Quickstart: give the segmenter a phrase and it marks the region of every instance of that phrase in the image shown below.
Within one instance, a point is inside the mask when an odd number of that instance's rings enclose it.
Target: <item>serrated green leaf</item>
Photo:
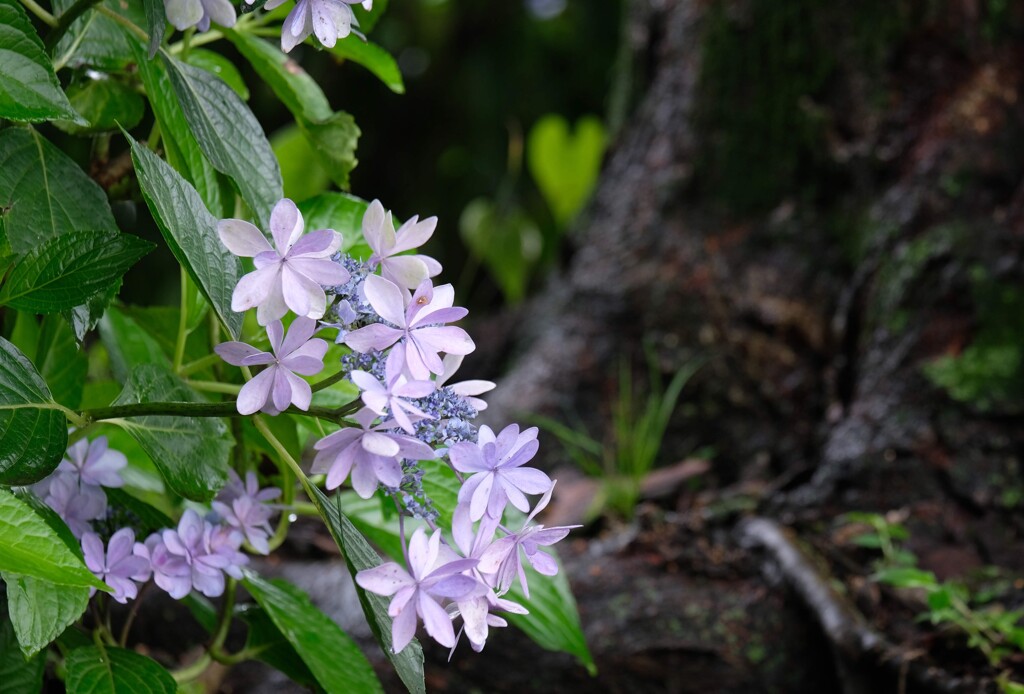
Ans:
[[[245,201],[254,212],[264,228],[268,228],[271,209],[282,197],[282,182],[278,164],[260,124],[245,104],[223,80],[208,72],[177,60],[162,51],[161,56],[167,68],[173,88],[181,104],[182,110],[199,145],[214,167],[230,178]]]
[[[86,334],[95,328],[103,316],[108,306],[113,302],[120,290],[122,281],[118,280],[107,290],[93,296],[84,304],[62,314],[73,333],[78,343],[82,343]]]
[[[425,694],[422,648],[414,638],[400,653],[393,653],[391,635],[392,621],[387,612],[389,599],[365,591],[357,585],[357,593],[368,623],[383,651],[392,663],[405,686],[413,694]],[[317,507],[329,530],[340,550],[353,577],[358,571],[375,567],[381,564],[379,557],[341,510],[337,502],[337,497],[333,500],[328,498],[317,488],[309,487],[310,498]]]
[[[244,100],[248,100],[250,95],[249,91],[240,72],[230,59],[218,53],[203,49],[191,49],[184,61],[189,64],[207,71],[218,77],[234,90],[237,95]]]
[[[31,505],[4,488],[0,488],[0,571],[34,577],[64,586],[81,586],[108,589],[86,567],[82,559],[70,550],[57,533]]]
[[[345,38],[338,40],[334,47],[330,49],[331,53],[341,59],[350,60],[366,68],[377,77],[392,91],[399,94],[403,94],[405,89],[400,70],[395,60],[386,50],[371,42],[366,41],[355,34],[351,34]]]
[[[135,127],[142,119],[145,109],[144,101],[138,93],[118,80],[103,77],[72,85],[67,91],[72,107],[79,113],[84,124],[62,121],[56,123],[57,127],[71,134],[91,134],[115,131],[119,125],[127,129]]]
[[[549,650],[564,652],[574,655],[591,674],[595,675],[597,671],[581,628],[577,606],[563,568],[559,560],[559,572],[553,577],[544,576],[535,571],[527,562],[523,562],[531,596],[526,599],[517,581],[505,597],[525,606],[529,611],[529,615],[503,614],[509,623],[519,628],[540,646]],[[540,550],[556,556],[552,550]]]
[[[3,68],[0,72],[0,118],[29,122],[63,119],[81,121],[61,89],[49,58],[24,9],[15,0],[0,0],[0,54],[2,58]]]
[[[89,601],[89,588],[64,586],[28,576],[22,576],[4,572],[2,576],[7,588],[9,615],[23,653],[26,657],[30,657],[47,646],[84,613]]]
[[[245,586],[306,664],[324,690],[332,694],[346,694],[350,692],[383,692],[382,688],[371,666],[356,644],[333,621],[314,606],[307,595],[297,588],[283,581],[267,581],[250,572],[243,581]]]
[[[104,292],[121,278],[126,271],[155,247],[151,243],[131,234],[81,231],[68,233],[48,240],[17,263],[0,291],[0,303],[22,310],[43,314],[56,313],[74,308],[92,296]]]
[[[26,660],[19,648],[14,630],[4,610],[0,617],[0,680],[3,684],[5,694],[37,694],[43,690],[43,676],[45,668],[45,657],[38,655]]]
[[[175,694],[177,687],[170,673],[152,659],[129,650],[107,646],[93,646],[72,650],[67,658],[67,694]]]
[[[340,111],[324,121],[300,121],[298,125],[310,141],[315,153],[319,155],[321,163],[336,184],[344,189],[349,188],[349,175],[358,163],[355,153],[358,140],[361,132],[350,114]]]
[[[298,207],[303,215],[306,229],[332,229],[343,235],[343,250],[347,252],[354,246],[364,241],[362,233],[362,220],[369,202],[345,193],[327,192],[299,203]]]
[[[116,424],[131,435],[153,461],[170,488],[183,497],[196,501],[210,501],[227,480],[227,462],[231,447],[231,441],[223,421],[216,418],[145,416],[120,419]],[[201,402],[199,398],[165,367],[154,365],[141,365],[132,371],[121,394],[113,404],[122,405],[143,402]]]
[[[163,137],[168,163],[177,170],[195,187],[207,208],[216,217],[226,217],[234,214],[235,194],[226,178],[217,172],[203,154],[191,131],[171,86],[170,79],[162,60],[148,60],[142,44],[134,43],[132,47],[145,90]]]
[[[287,108],[298,118],[317,121],[329,118],[333,112],[327,99],[320,87],[299,64],[280,51],[278,46],[255,36],[228,29],[226,35]]]
[[[72,330],[63,320],[56,316],[46,316],[43,321],[34,361],[42,377],[49,387],[52,396],[58,403],[71,408],[77,408],[80,404],[88,368],[87,355],[79,348]]]
[[[130,45],[135,39],[129,34],[113,19],[100,13],[94,9],[90,9],[72,23],[71,27],[58,43],[53,53],[56,64],[73,67],[90,66],[106,72],[117,72],[128,66],[133,61]],[[104,0],[105,7],[139,26],[147,25],[147,16],[142,3],[119,0]],[[76,0],[53,0],[54,12],[58,17],[72,6]]]
[[[232,337],[238,340],[243,316],[231,310],[231,296],[242,274],[240,261],[222,245],[216,231],[217,220],[207,211],[194,188],[166,163],[126,134],[130,142],[133,159],[144,198],[165,240],[176,257],[199,287]]]
[[[154,58],[161,44],[166,28],[166,14],[164,0],[141,0],[146,14],[147,26],[147,32],[150,37],[148,52],[148,59]]]
[[[74,161],[31,128],[8,128],[0,131],[0,220],[13,252],[19,254],[30,252],[48,239],[75,231],[118,231],[104,192]]]
[[[157,340],[139,326],[133,319],[117,308],[110,308],[100,323],[100,337],[109,354],[111,369],[120,382],[125,382],[134,368],[146,364],[154,364],[169,369],[172,363],[165,354]]]
[[[0,338],[0,485],[31,484],[44,478],[56,468],[67,449],[67,422],[64,414],[56,408],[48,388],[29,360],[7,340]]]
[[[596,183],[604,153],[606,138],[605,130],[600,120],[592,116],[584,117],[577,122],[574,131],[570,133],[568,122],[559,115],[549,114],[536,123],[527,136],[527,163],[530,171],[559,224],[565,225],[572,219],[589,197]]]

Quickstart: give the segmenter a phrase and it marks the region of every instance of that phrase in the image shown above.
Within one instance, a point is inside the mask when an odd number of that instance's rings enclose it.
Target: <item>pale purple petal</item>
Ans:
[[[278,366],[271,366],[259,373],[242,387],[237,399],[236,406],[239,413],[245,415],[249,415],[261,410],[270,398]]]
[[[450,648],[455,645],[455,636],[450,617],[443,608],[423,591],[419,591],[417,608],[423,620],[424,626],[428,634],[443,646]]]
[[[394,242],[394,229],[387,225],[391,232],[390,245],[385,245],[388,240],[385,236],[385,210],[379,200],[373,200],[367,208],[362,221],[362,232],[367,243],[375,254],[382,254],[390,249]]]
[[[269,292],[263,302],[258,305],[257,312],[257,322],[261,325],[265,326],[269,323],[280,319],[288,312],[288,308],[285,302],[281,285],[281,276],[278,274]],[[278,264],[277,272],[281,271]]]
[[[405,295],[402,289],[392,282],[375,275],[369,275],[363,285],[363,290],[367,300],[378,314],[385,320],[401,328],[406,326]]]
[[[237,366],[243,365],[243,360],[249,357],[259,356],[265,355],[273,361],[273,355],[262,351],[245,343],[234,341],[229,341],[216,346],[214,350],[225,362]]]
[[[416,610],[413,606],[408,605],[394,618],[392,630],[392,651],[396,653],[400,652],[410,643],[414,636],[417,622],[416,619]]]
[[[518,468],[506,469],[502,467],[502,477],[515,486],[527,494],[542,494],[548,491],[552,487],[552,482],[549,476],[543,472],[535,468]]]
[[[400,227],[396,233],[396,242],[393,248],[393,253],[398,253],[418,248],[429,240],[436,228],[437,222],[437,217],[433,216],[417,222],[417,217],[411,218]]]
[[[280,370],[286,377],[290,386],[290,398],[292,403],[299,409],[305,411],[309,409],[311,403],[312,393],[310,385],[300,377],[285,369]]]
[[[479,447],[471,442],[458,442],[449,449],[448,454],[452,464],[455,469],[463,473],[485,472],[490,470],[491,468],[486,462]]]
[[[427,265],[416,256],[396,256],[384,259],[381,263],[381,276],[399,286],[407,288],[414,288],[429,277]]]
[[[270,223],[270,228],[279,254],[284,256],[296,242],[302,234],[304,227],[301,214],[292,200],[285,198],[275,204],[271,214]]]
[[[282,269],[281,285],[285,303],[289,308],[298,315],[316,319],[322,318],[326,309],[326,296],[320,285],[302,274],[293,270],[288,264],[283,264]]]
[[[475,350],[475,344],[466,331],[456,326],[435,326],[420,328],[414,331],[415,339],[422,344],[427,345],[436,352],[465,355]]]
[[[279,282],[280,265],[273,265],[256,270],[245,275],[240,279],[233,292],[231,307],[233,311],[242,312],[257,306],[263,307]]]
[[[345,344],[357,352],[364,353],[374,350],[383,350],[392,345],[404,335],[402,331],[379,323],[375,323],[347,333],[344,339]]]
[[[400,444],[390,436],[371,431],[369,431],[362,436],[361,443],[362,447],[368,452],[375,455],[387,457],[394,457],[400,452]]]
[[[384,596],[394,595],[400,588],[414,584],[414,580],[405,569],[395,562],[389,562],[373,568],[359,571],[356,576],[356,582],[367,591]]]
[[[308,233],[296,242],[291,248],[288,254],[289,262],[293,261],[304,255],[310,259],[325,258],[332,255],[341,247],[342,239],[338,233],[329,229],[322,229]]]

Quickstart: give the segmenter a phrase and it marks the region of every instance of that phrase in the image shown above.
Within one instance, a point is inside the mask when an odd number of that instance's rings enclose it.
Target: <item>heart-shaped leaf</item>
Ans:
[[[572,219],[589,197],[596,183],[605,147],[606,137],[605,130],[599,119],[591,116],[582,118],[578,121],[574,132],[570,133],[568,122],[559,115],[547,115],[535,124],[528,135],[527,148],[527,161],[530,171],[560,225],[565,225]]]

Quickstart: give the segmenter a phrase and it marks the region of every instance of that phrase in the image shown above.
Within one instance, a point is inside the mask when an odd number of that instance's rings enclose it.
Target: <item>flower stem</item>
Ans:
[[[221,357],[214,353],[201,358],[189,363],[183,365],[178,371],[179,375],[183,377],[187,377],[205,369],[221,361]]]
[[[189,665],[171,672],[172,677],[176,683],[181,684],[193,681],[202,675],[207,669],[213,661],[209,652],[204,652],[198,659]]]
[[[201,391],[234,395],[238,395],[241,390],[242,386],[236,384],[213,381],[197,380],[186,380],[186,384],[193,389]]]
[[[312,392],[317,392],[337,383],[343,380],[348,374],[348,372],[342,370],[311,385]]]
[[[73,22],[83,14],[94,6],[98,4],[99,0],[78,0],[73,5],[58,18],[52,29],[46,37],[44,41],[44,45],[48,52],[52,50],[71,26]]]
[[[92,421],[119,419],[128,417],[151,416],[214,417],[236,417],[249,416],[238,414],[235,402],[213,403],[171,402],[147,402],[88,409],[78,413],[63,407],[57,407],[53,409],[61,409],[76,426],[83,426]],[[333,421],[337,421],[358,409],[352,404],[337,408],[311,406],[307,412],[293,406],[284,411],[288,414],[319,417]]]
[[[22,3],[29,11],[46,24],[51,27],[55,27],[58,25],[58,21],[56,17],[36,3],[34,0],[21,0]]]
[[[145,43],[149,43],[149,37],[148,33],[126,18],[103,5],[95,5],[96,11],[104,15],[125,27],[129,31]]]
[[[187,332],[188,318],[188,276],[184,267],[180,267],[180,294],[179,323],[173,363],[173,368],[176,373],[180,374],[183,361],[188,331]]]

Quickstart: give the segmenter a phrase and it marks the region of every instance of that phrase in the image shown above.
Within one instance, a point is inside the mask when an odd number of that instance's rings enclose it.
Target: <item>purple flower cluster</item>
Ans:
[[[272,532],[269,523],[275,509],[264,502],[279,497],[280,491],[274,488],[260,489],[255,474],[249,471],[244,482],[231,470],[231,480],[213,503],[213,512],[203,519],[195,510],[186,510],[176,527],[153,533],[143,542],[136,541],[135,529],[127,526],[109,532],[110,520],[129,515],[108,507],[107,497],[103,489],[124,486],[119,472],[128,464],[125,455],[108,448],[107,438],[101,436],[92,441],[81,439],[69,448],[66,457],[52,475],[33,487],[33,491],[62,518],[81,543],[85,563],[89,570],[112,589],[112,598],[122,604],[138,596],[138,586],[151,579],[174,598],[182,598],[194,589],[209,597],[223,594],[225,574],[239,579],[248,557],[239,550],[246,541],[254,552],[269,553],[268,539]],[[103,535],[110,535],[105,544]]]
[[[394,618],[392,640],[396,653],[410,643],[419,620],[437,642],[453,648],[458,640],[452,621],[458,617],[474,650],[483,648],[490,627],[506,626],[499,611],[524,613],[526,608],[502,597],[517,579],[528,596],[524,560],[544,576],[557,573],[557,560],[541,549],[565,538],[571,527],[544,528],[533,520],[549,502],[555,484],[544,472],[526,465],[538,451],[537,429],[509,425],[498,433],[471,423],[486,404],[479,396],[496,387],[489,381],[448,382],[475,345],[464,329],[451,324],[467,316],[467,310],[456,306],[452,285],[433,286],[441,267],[434,259],[413,252],[433,234],[437,220],[412,218],[396,230],[390,214],[375,200],[363,217],[363,233],[372,254],[364,263],[344,254],[325,256],[330,230],[318,231],[316,242],[301,238],[302,222],[290,201],[279,202],[270,226],[278,246],[274,252],[255,228],[236,219],[220,222],[221,239],[235,254],[255,257],[258,270],[238,283],[236,310],[256,307],[264,316],[273,354],[240,342],[221,344],[216,351],[232,365],[266,367],[243,387],[236,404],[240,413],[278,413],[291,404],[307,409],[309,385],[295,374],[310,376],[320,372],[327,343],[314,337],[316,318],[352,351],[341,359],[342,371],[359,390],[363,408],[350,418],[353,424],[316,441],[312,472],[324,475],[328,491],[348,482],[360,497],[369,498],[379,490],[395,498],[406,515],[425,521],[431,532],[419,526],[408,540],[405,567],[392,562],[359,573],[356,580],[365,590],[392,597],[389,613]],[[165,532],[160,568],[152,561],[158,586],[176,581],[203,591],[214,575],[235,565],[223,557],[238,548],[193,518],[187,527]],[[452,531],[455,546],[449,546],[435,520],[440,516],[423,488],[424,461],[439,459],[448,464],[461,484]],[[222,501],[214,507],[232,530],[260,528],[265,540],[267,530],[251,507],[235,503],[229,510]],[[289,273],[296,249],[309,250],[318,252],[314,286],[287,287],[298,280]],[[279,293],[298,316],[283,341],[280,319],[287,309],[271,298]],[[528,516],[518,532],[501,525],[509,504]],[[245,533],[250,545],[259,550],[267,545]],[[529,495],[542,496],[531,510]]]

